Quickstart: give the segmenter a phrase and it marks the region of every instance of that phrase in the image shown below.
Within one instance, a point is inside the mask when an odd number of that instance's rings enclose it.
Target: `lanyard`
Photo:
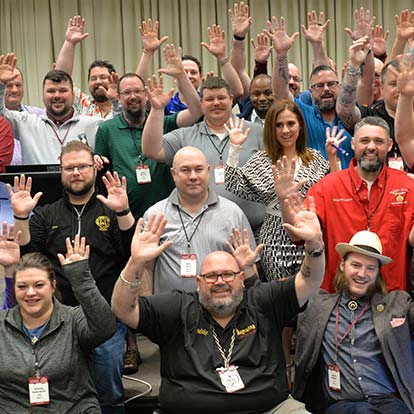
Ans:
[[[213,336],[215,343],[224,363],[224,368],[228,368],[231,358],[234,346],[236,331],[234,328],[233,331],[227,356],[225,354],[225,350],[223,350],[215,331],[213,325],[211,325],[212,336]]]
[[[205,131],[211,143],[215,149],[219,156],[220,162],[222,165],[223,163],[223,158],[222,156],[225,149],[230,139],[230,137],[229,136],[225,138],[222,142],[224,142],[224,144],[221,150],[217,147],[208,131],[207,126],[205,127]]]
[[[361,311],[353,322],[351,323],[341,339],[339,340],[338,336],[339,332],[339,308],[340,296],[337,301],[336,312],[335,334],[335,341],[336,347],[335,360],[338,354],[339,346],[349,334],[351,331],[362,317],[368,308],[370,304],[369,300],[362,309]]]
[[[72,124],[69,125],[63,138],[63,141],[53,125],[49,124],[51,126],[52,130],[54,133],[57,139],[61,145],[62,147],[66,139],[70,129],[72,125]]]
[[[79,212],[75,206],[73,206],[75,213],[76,211],[77,216],[77,220],[78,226],[77,235],[79,235],[80,237],[81,231],[81,217],[83,213],[86,206],[86,203],[82,208],[80,212]]]
[[[140,165],[144,164],[143,163],[143,160],[141,151],[138,146],[133,134],[132,129],[137,130],[136,128],[128,128],[129,130],[131,139],[134,146],[138,155],[138,160]]]
[[[192,234],[191,234],[189,238],[184,224],[184,223],[181,212],[181,210],[180,206],[177,205],[177,208],[182,226],[187,242],[187,248],[190,249],[190,244],[192,239],[200,224],[202,218],[205,212],[205,209],[201,214],[194,230]]]
[[[349,170],[348,169],[348,173],[351,181],[355,190],[357,196],[367,218],[367,230],[370,230],[371,220],[379,207],[383,199],[386,189],[387,180],[388,176],[388,171],[386,171],[383,189],[381,196],[377,204],[371,213],[369,215],[368,211],[365,206],[363,201],[360,196],[355,183]],[[385,166],[382,168],[386,168]]]

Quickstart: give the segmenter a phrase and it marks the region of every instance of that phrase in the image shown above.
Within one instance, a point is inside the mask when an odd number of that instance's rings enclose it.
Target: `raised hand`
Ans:
[[[163,49],[163,53],[166,63],[166,68],[162,68],[158,70],[158,73],[168,75],[172,77],[176,78],[181,75],[185,74],[184,65],[183,65],[181,56],[182,54],[182,50],[180,47],[177,54],[175,46],[172,44],[167,44]]]
[[[77,233],[73,245],[69,237],[66,238],[66,247],[67,251],[65,255],[59,253],[57,256],[62,267],[63,266],[83,260],[89,259],[90,249],[89,245],[86,245],[86,238],[84,237],[81,238]]]
[[[367,36],[370,41],[371,38],[372,28],[374,25],[376,19],[374,15],[370,20],[370,10],[367,8],[366,12],[362,6],[359,10],[354,10],[354,29],[346,28],[344,30],[350,37],[353,41],[357,40],[365,36]]]
[[[308,208],[305,206],[306,202],[305,200],[301,205],[289,198],[285,202],[285,207],[293,220],[293,224],[284,223],[282,226],[300,240],[309,241],[321,238],[321,229],[319,220],[316,214],[314,199],[310,195],[309,199]]]
[[[338,126],[334,126],[331,131],[330,127],[326,127],[326,141],[325,148],[329,159],[331,157],[336,157],[337,153],[337,148],[340,148],[340,144],[344,141],[345,141],[347,137],[343,135],[345,131],[344,129],[340,129],[338,132]]]
[[[174,87],[167,93],[164,91],[163,78],[160,74],[158,83],[156,76],[154,75],[150,78],[149,78],[145,87],[145,91],[153,109],[160,110],[164,108],[168,103],[172,97],[174,93]]]
[[[249,241],[249,232],[245,228],[242,235],[239,229],[235,229],[230,236],[230,242],[226,241],[226,243],[231,253],[236,260],[239,266],[242,270],[249,266],[254,266],[256,259],[263,248],[263,244],[258,245],[254,251],[251,249]]]
[[[409,12],[407,8],[401,12],[400,16],[395,15],[396,27],[396,38],[405,41],[407,41],[414,36],[414,11]]]
[[[280,55],[285,55],[294,43],[295,39],[299,36],[298,32],[293,33],[292,36],[288,36],[286,30],[286,25],[284,17],[280,17],[280,25],[276,16],[272,16],[272,21],[267,21],[268,30],[265,29],[264,32],[272,41],[273,46],[276,52]]]
[[[107,190],[108,195],[106,198],[102,195],[97,195],[97,199],[108,207],[112,210],[116,212],[120,212],[128,208],[128,199],[126,185],[126,177],[120,178],[116,170],[113,175],[109,171],[101,178]]]
[[[65,36],[65,40],[75,46],[84,39],[88,36],[88,33],[84,33],[85,18],[84,20],[78,15],[69,19]]]
[[[242,1],[239,5],[236,2],[234,5],[234,12],[230,9],[228,10],[231,21],[233,35],[241,37],[245,37],[248,32],[249,32],[252,21],[252,19],[249,15],[249,6]]]
[[[371,37],[371,43],[374,56],[384,56],[386,53],[386,43],[388,39],[389,35],[389,31],[387,30],[384,36],[384,32],[383,27],[380,25],[375,25],[377,26],[372,28]]]
[[[226,58],[226,54],[225,35],[224,30],[221,30],[220,25],[213,25],[213,28],[208,27],[208,33],[210,44],[203,42],[200,45],[204,47],[219,60]]]
[[[360,67],[362,63],[364,63],[368,54],[368,53],[371,48],[368,37],[365,36],[360,39],[353,41],[352,45],[349,48],[349,59],[353,66]]]
[[[0,82],[4,84],[6,84],[11,81],[15,79],[18,75],[18,73],[14,74],[14,71],[16,67],[16,62],[17,60],[14,54],[15,53],[8,53],[8,54],[0,56]]]
[[[141,36],[141,43],[144,51],[153,53],[163,44],[168,40],[168,36],[163,36],[160,40],[158,37],[159,22],[156,20],[154,26],[150,17],[146,23],[145,19],[139,27],[139,31]]]
[[[21,218],[24,218],[28,216],[37,204],[42,194],[41,192],[36,193],[33,198],[31,195],[31,189],[32,181],[31,177],[27,177],[27,182],[23,173],[20,177],[16,176],[14,178],[14,189],[7,183],[7,188],[9,195],[10,200],[14,215]]]
[[[306,40],[312,43],[323,43],[324,33],[327,29],[330,22],[329,18],[324,24],[324,12],[320,12],[318,19],[315,10],[311,10],[313,11],[307,13],[307,25],[308,23],[307,29],[302,23],[301,28]]]
[[[290,166],[288,165],[288,161],[286,156],[282,156],[282,160],[278,160],[275,165],[272,166],[272,171],[274,180],[275,192],[278,198],[280,203],[287,198],[293,194],[298,192],[299,188],[309,180],[307,179],[303,179],[298,182],[295,181],[296,160],[293,159]]]
[[[262,33],[256,35],[256,43],[253,38],[251,41],[252,47],[254,48],[255,52],[255,61],[259,62],[260,63],[266,63],[268,60],[270,56],[272,47],[269,43],[269,38],[266,34]]]
[[[109,85],[107,91],[104,87],[100,86],[100,89],[104,90],[104,92],[109,100],[113,100],[118,99],[118,91],[117,87],[119,78],[119,76],[116,72],[112,72],[109,76]]]
[[[242,145],[246,140],[249,134],[251,129],[248,128],[243,132],[245,122],[243,118],[237,118],[233,119],[232,116],[224,126],[228,132],[230,137],[230,142],[235,145]]]
[[[20,257],[20,250],[19,245],[21,237],[22,231],[15,232],[13,223],[11,224],[9,230],[7,222],[2,222],[2,232],[0,236],[0,264],[6,268],[9,268],[16,265],[19,261]],[[8,276],[10,272],[6,272]]]
[[[167,223],[167,219],[161,214],[160,215],[152,214],[144,228],[143,225],[143,220],[141,217],[138,221],[132,241],[131,246],[131,260],[138,264],[143,264],[151,261],[156,258],[174,242],[170,241],[167,241],[160,245],[159,241]]]

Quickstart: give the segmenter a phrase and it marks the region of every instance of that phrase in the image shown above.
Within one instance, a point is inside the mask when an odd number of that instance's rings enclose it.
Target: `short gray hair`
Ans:
[[[386,131],[387,135],[387,138],[390,138],[390,129],[387,123],[383,118],[376,116],[369,116],[364,118],[363,118],[355,125],[354,130],[354,136],[355,136],[360,128],[366,125],[368,125],[377,126],[382,128]]]

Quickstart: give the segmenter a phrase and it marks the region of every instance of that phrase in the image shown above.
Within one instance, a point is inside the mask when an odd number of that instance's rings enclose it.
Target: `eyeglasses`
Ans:
[[[321,91],[322,90],[325,88],[325,84],[329,89],[333,89],[339,85],[339,81],[330,81],[324,83],[322,82],[311,85],[311,88],[314,89]]]
[[[130,90],[132,91],[127,90],[122,92],[120,92],[120,95],[126,96],[126,97],[134,95],[137,96],[144,94],[145,91],[140,89],[136,90]]]
[[[73,166],[65,166],[67,167],[62,166],[60,167],[61,171],[70,174],[74,173],[75,169],[77,169],[79,173],[86,173],[90,168],[94,166],[93,164],[81,164],[83,165]]]
[[[241,272],[226,271],[221,273],[211,272],[204,274],[200,274],[200,276],[204,279],[206,283],[211,284],[215,283],[218,279],[220,276],[222,280],[227,283],[227,282],[231,282],[235,280],[236,275],[237,275]]]
[[[303,79],[297,76],[289,76],[289,80],[291,79],[295,82],[302,82]]]

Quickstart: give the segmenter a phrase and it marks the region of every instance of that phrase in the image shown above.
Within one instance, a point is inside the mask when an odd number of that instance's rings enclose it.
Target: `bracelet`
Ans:
[[[123,285],[132,290],[137,290],[140,286],[142,281],[140,280],[142,279],[136,280],[138,281],[131,282],[126,279],[125,278],[121,272],[119,276],[119,278],[121,281]]]
[[[218,63],[221,67],[222,66],[227,63],[229,62],[229,58],[228,57],[224,57],[226,58],[220,59],[219,58]]]
[[[305,253],[306,253],[311,257],[320,257],[324,251],[324,244],[322,244],[321,247],[317,248],[314,249],[310,251],[306,249],[306,245],[305,248]]]
[[[29,219],[30,217],[30,215],[29,215],[25,217],[19,217],[15,215],[13,215],[13,216],[15,220],[19,220],[24,221]]]
[[[245,39],[245,35],[243,36],[233,35],[234,40],[243,41]]]
[[[131,212],[130,208],[129,207],[121,211],[117,212],[116,213],[117,216],[120,217],[125,216]]]

